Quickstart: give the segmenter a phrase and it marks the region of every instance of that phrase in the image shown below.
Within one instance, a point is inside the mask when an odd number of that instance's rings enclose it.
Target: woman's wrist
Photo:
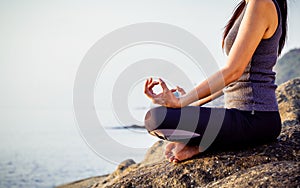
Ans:
[[[180,100],[178,100],[180,108],[187,106],[192,103],[198,100],[196,96],[193,92],[189,92],[188,94],[183,95],[178,98]]]

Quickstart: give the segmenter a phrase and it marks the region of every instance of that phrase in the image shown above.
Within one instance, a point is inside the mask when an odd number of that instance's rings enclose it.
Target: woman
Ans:
[[[151,78],[146,80],[144,91],[147,96],[156,104],[163,106],[154,108],[147,113],[145,120],[145,125],[149,132],[161,138],[171,141],[165,148],[165,154],[167,159],[171,162],[178,162],[192,157],[204,151],[201,140],[210,119],[210,115],[214,112],[224,112],[223,121],[218,133],[211,146],[219,146],[222,148],[226,148],[230,146],[242,146],[265,143],[272,141],[280,134],[281,128],[281,122],[275,93],[276,85],[274,84],[275,78],[275,74],[272,70],[281,52],[285,42],[287,25],[287,9],[286,0],[243,0],[236,9],[232,17],[225,28],[222,45],[228,57],[226,65],[219,71],[201,83],[191,91],[186,94],[182,88],[168,89],[165,83],[162,79],[155,81]],[[225,109],[220,109],[199,107],[202,105],[216,98],[224,93],[225,103]],[[188,120],[198,118],[197,126],[193,129],[189,129]],[[164,91],[159,94],[155,94],[152,89],[155,85],[160,85]],[[184,139],[180,140],[180,135],[191,132],[194,131],[188,140]],[[180,131],[173,134],[176,138],[171,138],[167,130],[174,130],[176,129]],[[178,123],[184,118],[186,126],[177,127]],[[172,92],[177,91],[183,94],[178,98],[175,97]],[[161,120],[160,118],[164,109],[166,112]],[[187,106],[192,104],[196,104],[199,106]],[[185,113],[188,117],[183,117]]]

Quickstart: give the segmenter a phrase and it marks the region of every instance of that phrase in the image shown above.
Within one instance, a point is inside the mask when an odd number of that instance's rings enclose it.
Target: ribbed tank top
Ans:
[[[273,0],[277,10],[278,20],[278,25],[276,30],[272,37],[267,39],[262,39],[254,53],[250,61],[241,77],[236,81],[230,84],[223,89],[225,102],[225,108],[234,108],[247,111],[278,111],[278,106],[276,98],[275,91],[277,87],[275,84],[275,72],[273,72],[273,68],[277,61],[278,54],[279,42],[282,32],[282,26],[281,15],[279,6],[275,0]],[[225,39],[225,51],[227,55],[228,55],[237,35],[239,28],[247,7],[247,3],[243,11],[236,21]]]

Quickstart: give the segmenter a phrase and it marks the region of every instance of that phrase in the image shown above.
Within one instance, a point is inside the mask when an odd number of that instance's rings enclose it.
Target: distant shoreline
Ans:
[[[145,126],[137,125],[130,125],[126,126],[122,126],[110,127],[106,127],[106,129],[145,129]]]

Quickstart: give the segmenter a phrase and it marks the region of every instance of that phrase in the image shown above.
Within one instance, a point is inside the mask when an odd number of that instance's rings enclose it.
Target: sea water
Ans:
[[[85,143],[75,122],[74,114],[72,110],[44,110],[38,109],[34,110],[20,109],[1,109],[0,122],[0,187],[53,187],[62,184],[85,178],[110,173],[116,168],[116,163],[106,160],[98,153],[98,155]],[[118,156],[124,159],[132,158],[137,162],[142,160],[146,151],[157,139],[148,135],[145,130],[132,131],[125,129],[107,129],[108,135],[115,135],[120,140],[127,140],[129,148],[131,143],[138,142],[145,147],[141,151],[130,154],[124,154],[111,148],[110,149],[111,156]]]

